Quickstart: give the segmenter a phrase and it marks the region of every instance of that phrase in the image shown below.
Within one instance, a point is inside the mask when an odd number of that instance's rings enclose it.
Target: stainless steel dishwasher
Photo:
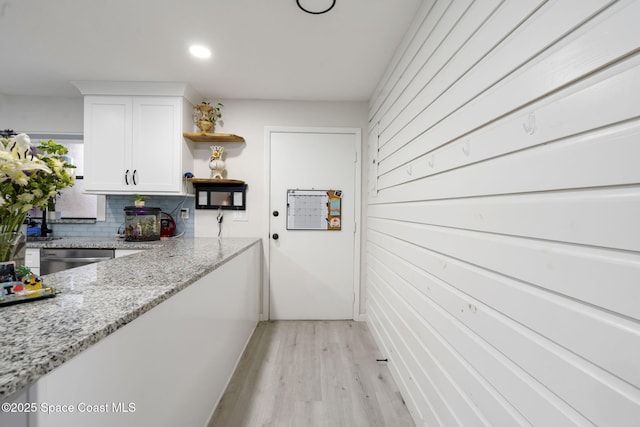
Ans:
[[[71,248],[63,249],[41,249],[40,256],[40,271],[42,275],[53,273],[88,264],[108,260],[114,258],[114,249]]]

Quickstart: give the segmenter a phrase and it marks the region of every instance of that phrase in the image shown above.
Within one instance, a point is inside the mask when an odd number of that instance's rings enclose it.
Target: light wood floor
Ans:
[[[380,354],[365,322],[348,321],[278,321],[260,323],[254,333],[233,377],[218,406],[209,427],[233,427],[286,426],[299,427],[326,426],[330,427],[385,426],[401,427],[414,425],[385,363],[376,361]]]

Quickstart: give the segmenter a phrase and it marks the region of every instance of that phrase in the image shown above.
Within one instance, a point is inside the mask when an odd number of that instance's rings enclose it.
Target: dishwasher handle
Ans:
[[[87,263],[98,262],[113,259],[112,257],[48,257],[46,256],[41,258],[41,261],[60,261],[65,262],[78,263],[82,262]]]

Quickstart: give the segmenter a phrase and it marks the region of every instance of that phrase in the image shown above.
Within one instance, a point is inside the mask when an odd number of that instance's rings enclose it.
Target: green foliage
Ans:
[[[36,207],[45,208],[60,194],[60,190],[75,185],[75,176],[72,172],[74,166],[66,162],[63,157],[68,151],[65,147],[51,140],[47,141],[41,141],[35,152],[29,137],[25,134],[21,134],[14,137],[0,139],[0,232],[10,232],[19,230],[28,211]]]
[[[133,202],[138,201],[146,201],[148,198],[148,196],[147,196],[135,194],[131,196],[129,200]]]

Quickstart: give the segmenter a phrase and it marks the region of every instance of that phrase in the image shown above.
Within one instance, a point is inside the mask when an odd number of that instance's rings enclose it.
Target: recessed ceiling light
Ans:
[[[200,45],[193,45],[189,47],[189,52],[194,56],[200,58],[207,58],[211,56],[211,52],[207,47]]]

